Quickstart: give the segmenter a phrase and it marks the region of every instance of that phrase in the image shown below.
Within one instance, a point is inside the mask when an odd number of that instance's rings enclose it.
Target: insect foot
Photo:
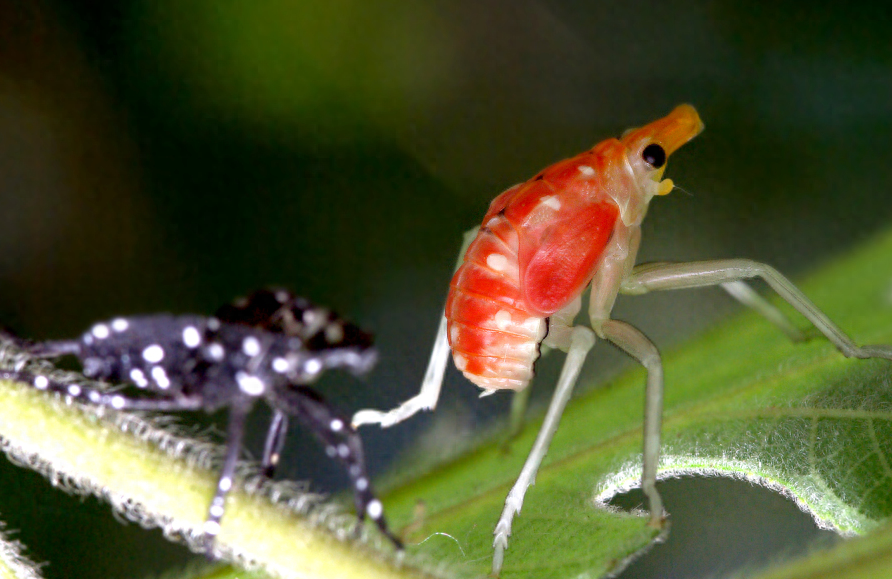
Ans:
[[[71,354],[80,361],[85,376],[105,383],[134,385],[133,395],[59,382],[49,377],[45,371],[31,372],[17,363],[16,369],[0,370],[0,378],[18,381],[77,402],[124,411],[214,411],[227,408],[229,415],[223,463],[201,532],[206,553],[211,556],[225,514],[226,498],[234,483],[247,417],[257,400],[262,398],[273,410],[261,464],[263,473],[271,477],[278,465],[290,417],[307,427],[323,445],[328,455],[345,467],[351,482],[358,519],[362,521],[367,515],[398,549],[403,545],[388,529],[381,502],[375,497],[367,472],[361,440],[347,418],[336,411],[311,385],[326,371],[338,369],[361,375],[371,369],[377,359],[370,335],[331,312],[284,290],[261,290],[220,309],[213,317],[161,314],[118,318],[95,324],[78,339],[30,343],[12,339],[31,358],[54,358]]]

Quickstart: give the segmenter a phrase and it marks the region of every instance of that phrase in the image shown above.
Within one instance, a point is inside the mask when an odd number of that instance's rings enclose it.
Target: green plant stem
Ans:
[[[18,382],[0,381],[0,432],[3,448],[15,462],[35,468],[47,475],[53,484],[104,498],[129,519],[162,527],[167,535],[183,537],[196,547],[217,475],[207,466],[214,451],[207,446],[170,434],[137,417],[119,415],[115,425],[95,409],[79,409]],[[341,540],[326,528],[295,515],[288,507],[237,488],[230,494],[221,532],[217,540],[218,549],[227,560],[255,565],[273,575],[285,578],[331,578],[394,579],[420,576],[419,572],[394,564],[394,556],[357,541]],[[317,505],[312,512],[329,512],[325,505]]]

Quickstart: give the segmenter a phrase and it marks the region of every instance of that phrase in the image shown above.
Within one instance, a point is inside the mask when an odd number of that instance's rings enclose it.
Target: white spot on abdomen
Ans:
[[[591,176],[595,175],[595,170],[590,166],[585,165],[581,165],[577,168],[583,175],[587,176]]]
[[[556,196],[550,195],[541,199],[540,204],[546,207],[548,207],[556,211],[560,210],[561,206],[560,200]]]
[[[453,357],[456,368],[460,371],[464,371],[467,366],[467,359],[461,354],[456,353]]]
[[[494,319],[496,325],[500,330],[504,330],[511,324],[512,320],[510,312],[504,310],[500,310],[495,314]]]
[[[508,265],[508,258],[503,255],[497,253],[493,253],[486,257],[486,265],[495,271],[501,272],[507,269]]]

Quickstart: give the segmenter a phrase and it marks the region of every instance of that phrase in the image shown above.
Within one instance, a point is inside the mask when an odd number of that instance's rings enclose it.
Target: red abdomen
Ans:
[[[604,192],[598,175],[604,160],[590,151],[551,166],[534,179],[505,191],[492,202],[477,237],[468,248],[464,261],[452,279],[445,313],[448,323],[448,336],[456,366],[470,380],[484,389],[523,389],[533,376],[533,365],[539,355],[539,345],[547,332],[547,318],[574,300],[591,281],[619,214],[617,206]]]
[[[520,285],[517,249],[518,245],[518,234],[503,216],[496,216],[483,228],[468,249],[464,262],[453,277],[446,305],[449,341],[456,366],[469,379],[484,389],[523,389],[531,379],[533,365],[539,354],[539,344],[546,334],[547,324],[545,317],[530,312],[523,300]]]

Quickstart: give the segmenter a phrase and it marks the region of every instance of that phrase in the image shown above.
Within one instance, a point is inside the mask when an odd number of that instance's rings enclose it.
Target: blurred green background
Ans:
[[[118,2],[0,0],[0,323],[35,339],[74,336],[98,319],[129,313],[164,311],[206,313],[253,288],[281,283],[376,332],[382,362],[366,380],[328,376],[320,386],[346,413],[362,407],[390,407],[417,391],[463,231],[476,225],[494,195],[553,162],[664,114],[681,101],[696,105],[706,125],[705,133],[674,156],[666,174],[685,190],[656,200],[645,224],[641,260],[747,257],[768,262],[793,276],[863,240],[890,222],[892,182],[892,8],[873,2],[516,1],[477,2],[336,0],[327,2],[123,0]],[[46,577],[132,577],[175,566],[188,555],[133,526],[119,526],[105,506],[64,496],[32,474],[4,462],[0,467],[0,515],[47,567]],[[448,430],[471,437],[508,406],[507,395],[477,402],[475,389],[451,369],[440,411],[390,431],[364,430],[373,470],[380,473],[411,442]],[[696,291],[620,300],[615,315],[636,324],[662,346],[672,346],[735,308],[719,291]],[[281,476],[312,480],[316,490],[336,490],[345,480],[309,437],[294,426]],[[603,345],[586,369],[591,376],[613,373],[623,358]],[[544,400],[562,357],[543,360],[534,400]],[[258,453],[265,418],[260,412],[249,445]]]

